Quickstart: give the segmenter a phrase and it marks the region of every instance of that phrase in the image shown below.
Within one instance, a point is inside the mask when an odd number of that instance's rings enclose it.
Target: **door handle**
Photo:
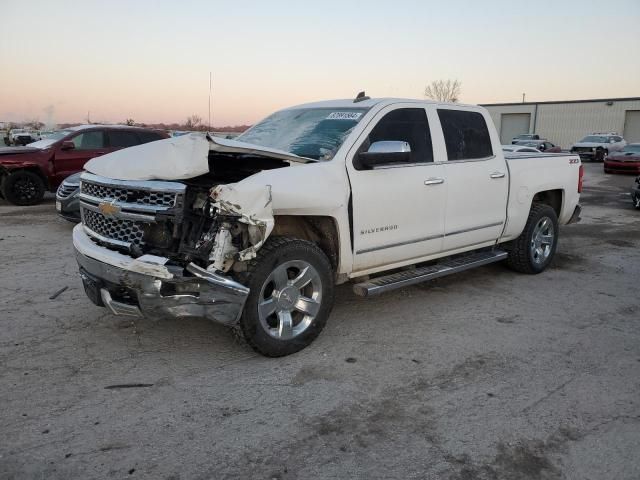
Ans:
[[[444,183],[444,179],[442,178],[440,178],[432,177],[424,181],[424,185],[428,186],[433,185],[441,184]]]
[[[490,178],[495,179],[503,178],[505,177],[505,173],[503,172],[495,172],[491,174],[490,173]]]

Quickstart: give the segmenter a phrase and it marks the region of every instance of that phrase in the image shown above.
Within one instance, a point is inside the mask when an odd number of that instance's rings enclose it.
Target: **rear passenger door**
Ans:
[[[447,191],[443,249],[447,251],[484,244],[496,241],[501,234],[506,218],[506,210],[509,178],[505,160],[501,152],[493,152],[493,146],[498,144],[497,138],[492,142],[485,115],[479,111],[458,107],[438,106],[437,110],[446,149],[440,151],[447,156],[444,163]]]
[[[138,145],[141,143],[136,133],[137,132],[122,130],[110,130],[107,132],[109,139],[109,143],[110,151],[113,151]]]

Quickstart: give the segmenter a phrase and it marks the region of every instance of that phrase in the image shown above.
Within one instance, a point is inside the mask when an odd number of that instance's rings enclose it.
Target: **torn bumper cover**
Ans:
[[[164,265],[167,259],[151,256],[144,256],[137,259],[100,247],[93,242],[83,230],[82,224],[73,229],[73,242],[82,280],[88,297],[98,306],[106,306],[114,315],[188,317],[203,317],[227,325],[235,323],[240,317],[249,291],[247,287],[227,277],[210,272],[192,263],[184,269]]]

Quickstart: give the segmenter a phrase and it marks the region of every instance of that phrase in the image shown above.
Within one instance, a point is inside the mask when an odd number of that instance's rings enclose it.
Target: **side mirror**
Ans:
[[[411,159],[411,149],[409,143],[404,141],[379,141],[371,144],[367,152],[362,152],[358,155],[358,159],[360,166],[369,169],[377,166],[396,163],[408,163]]]
[[[68,150],[75,149],[75,145],[73,141],[70,140],[66,140],[62,142],[61,146],[61,150]]]

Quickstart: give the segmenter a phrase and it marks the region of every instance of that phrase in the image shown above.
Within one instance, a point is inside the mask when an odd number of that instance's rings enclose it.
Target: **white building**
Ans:
[[[598,132],[616,132],[624,137],[627,142],[640,142],[640,97],[620,98],[583,100],[488,104],[483,105],[490,112],[503,144],[510,144],[513,137],[523,133],[535,133],[564,148],[569,147],[589,133]]]

